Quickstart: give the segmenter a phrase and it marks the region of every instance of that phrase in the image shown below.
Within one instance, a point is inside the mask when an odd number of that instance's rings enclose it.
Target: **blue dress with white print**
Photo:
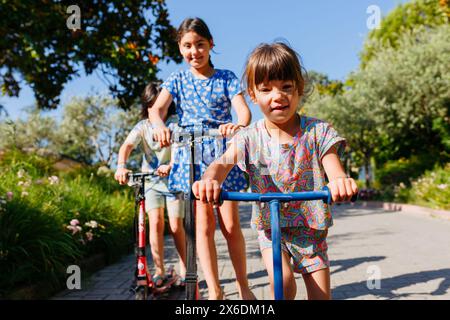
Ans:
[[[211,77],[204,79],[197,78],[189,69],[174,72],[161,86],[169,91],[176,106],[177,113],[180,120],[178,130],[190,132],[201,129],[217,129],[220,125],[232,122],[231,107],[231,101],[234,96],[242,92],[238,79],[232,71],[216,69]],[[189,195],[190,191],[189,176],[190,145],[182,145],[173,151],[174,164],[169,176],[169,190],[174,191],[182,191]],[[201,144],[197,142],[194,167],[195,174],[194,179],[198,181],[210,163],[221,155],[225,151],[226,145],[225,139],[209,138],[203,138]],[[248,187],[244,173],[235,165],[227,177],[222,186],[225,191],[241,191]]]

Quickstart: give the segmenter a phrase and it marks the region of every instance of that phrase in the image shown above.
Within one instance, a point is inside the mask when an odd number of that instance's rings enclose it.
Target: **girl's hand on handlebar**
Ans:
[[[161,126],[153,129],[153,138],[155,141],[159,141],[161,147],[165,147],[170,145],[170,141],[171,133],[169,128],[165,126]]]
[[[231,136],[241,128],[241,127],[242,126],[231,123],[228,123],[220,125],[218,129],[222,136],[227,137]]]
[[[171,165],[161,165],[157,168],[156,173],[161,177],[167,177],[169,174],[172,167]]]
[[[344,177],[340,177],[330,181],[327,185],[331,193],[333,202],[343,202],[350,201],[353,195],[356,195],[358,192],[358,188],[356,182],[351,178]]]
[[[213,203],[213,207],[215,208],[219,207],[220,200],[220,196],[221,188],[219,182],[216,180],[208,179],[204,179],[206,180],[202,180],[194,182],[192,189],[193,193],[196,198],[204,203]]]
[[[127,183],[128,181],[128,173],[132,171],[125,168],[119,168],[115,173],[114,177],[119,183],[119,184],[123,185]]]

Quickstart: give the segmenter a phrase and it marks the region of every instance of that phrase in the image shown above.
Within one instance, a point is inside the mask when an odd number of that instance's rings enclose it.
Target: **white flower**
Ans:
[[[21,169],[17,172],[18,179],[19,178],[25,177],[23,176],[26,174],[25,170]]]
[[[79,220],[77,219],[73,219],[70,221],[70,225],[73,226],[77,226],[79,224]]]
[[[81,232],[82,228],[80,226],[68,225],[66,228],[72,231],[72,235],[74,235],[78,232]]]
[[[86,232],[85,234],[88,241],[92,241],[93,239],[93,233],[90,231]]]
[[[86,222],[85,225],[86,226],[93,228],[97,228],[98,227],[98,223],[96,221],[92,220],[90,222]]]
[[[447,184],[439,184],[437,187],[442,190],[445,190],[447,188]]]
[[[24,190],[21,194],[22,197],[30,195],[29,194],[29,193],[25,191]]]
[[[51,185],[58,184],[59,182],[59,178],[56,176],[50,176],[52,177],[48,177],[48,179]]]

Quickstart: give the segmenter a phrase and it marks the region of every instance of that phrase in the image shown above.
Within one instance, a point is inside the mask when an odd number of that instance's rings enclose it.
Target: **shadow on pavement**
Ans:
[[[407,298],[418,294],[436,296],[445,295],[450,287],[450,268],[445,269],[434,270],[411,273],[387,278],[381,278],[380,289],[368,289],[366,281],[356,282],[336,287],[333,291],[333,294],[338,293],[343,293],[347,299],[357,298],[364,295],[372,295],[389,299],[403,298]],[[423,292],[395,293],[394,291],[420,283],[436,280],[443,278],[437,289],[432,292]]]
[[[340,272],[342,272],[357,266],[364,263],[378,261],[386,259],[386,257],[384,256],[373,256],[369,257],[362,257],[350,259],[336,260],[332,260],[331,262],[331,267],[338,266],[340,267],[332,271],[330,275],[334,275]]]

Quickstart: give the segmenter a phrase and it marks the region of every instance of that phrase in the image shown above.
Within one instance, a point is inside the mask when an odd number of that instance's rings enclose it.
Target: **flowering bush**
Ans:
[[[101,235],[106,228],[104,225],[98,223],[97,221],[93,220],[84,223],[84,227],[82,227],[80,221],[77,219],[72,219],[66,227],[70,232],[74,239],[80,243],[84,246],[86,246],[93,242],[94,238],[98,239],[101,238]]]
[[[7,291],[23,284],[31,284],[39,281],[52,282],[64,281],[66,275],[65,268],[92,254],[104,253],[110,262],[131,248],[131,229],[134,210],[131,189],[119,186],[112,178],[96,175],[97,168],[91,168],[65,173],[55,171],[52,166],[53,160],[40,157],[36,155],[24,154],[14,151],[4,152],[0,164],[0,242],[0,299],[7,296]]]
[[[437,166],[433,171],[428,171],[416,180],[412,181],[410,189],[404,184],[400,184],[395,188],[396,198],[399,200],[426,206],[436,209],[450,210],[450,163],[442,168]]]
[[[420,204],[429,204],[432,208],[450,210],[450,163],[443,168],[439,168],[428,172],[416,181],[412,182],[412,190],[411,194],[412,200]]]

